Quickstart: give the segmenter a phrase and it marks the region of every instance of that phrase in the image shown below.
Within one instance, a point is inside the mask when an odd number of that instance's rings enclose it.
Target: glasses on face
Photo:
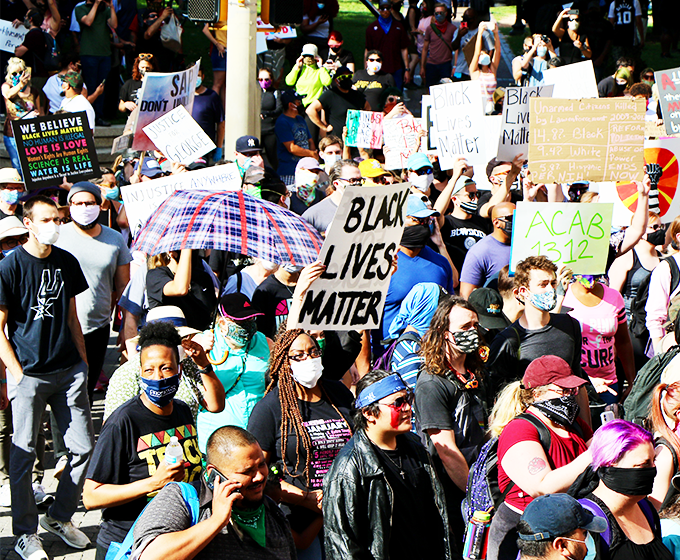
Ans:
[[[142,53],[138,55],[138,58],[141,60],[149,60],[153,58],[153,55],[149,53]],[[150,14],[150,17],[154,16],[152,15],[154,14]]]
[[[339,178],[335,180],[337,180],[342,181],[346,183],[351,186],[359,186],[363,184],[365,180],[364,178],[355,178],[351,179]]]
[[[386,104],[395,103],[399,103],[403,100],[401,99],[403,98],[396,96],[389,95],[386,101],[388,103]]]
[[[367,60],[371,62],[381,62],[381,58],[377,58],[373,57],[375,58],[368,58]]]
[[[71,206],[84,207],[93,207],[99,204],[95,201],[85,201],[83,202],[71,202]]]
[[[433,173],[433,169],[429,167],[425,167],[417,170],[413,170],[414,173],[419,176],[428,175],[434,174]]]
[[[12,238],[7,238],[1,241],[0,242],[0,247],[11,249],[16,247],[26,242],[28,238],[28,235],[24,235],[24,236]]]
[[[653,224],[655,225],[650,225],[648,226],[650,230],[656,231],[663,228],[663,225],[661,224]]]
[[[317,358],[321,357],[321,352],[319,348],[314,348],[307,352],[298,352],[288,355],[289,359],[299,362],[306,360],[308,358]]]
[[[654,76],[653,74],[650,74],[643,76],[642,79],[645,80],[651,81],[654,80]]]
[[[408,392],[407,394],[399,397],[390,403],[379,403],[394,409],[400,412],[406,405],[413,406],[414,396],[412,392]]]

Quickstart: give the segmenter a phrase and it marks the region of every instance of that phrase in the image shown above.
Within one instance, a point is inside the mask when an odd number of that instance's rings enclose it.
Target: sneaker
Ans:
[[[74,548],[81,549],[87,548],[90,543],[89,538],[80,530],[73,525],[71,521],[62,522],[52,518],[45,514],[40,520],[40,526],[47,531],[59,536],[66,544]]]
[[[18,555],[25,560],[49,560],[48,556],[44,550],[40,538],[35,534],[24,534],[19,537],[14,548]]]
[[[34,497],[36,505],[41,506],[46,506],[52,504],[54,501],[54,496],[47,493],[42,485],[38,483],[33,483],[32,487],[33,489]]]
[[[53,475],[55,479],[59,480],[69,462],[68,455],[62,455],[58,460],[55,466]]]
[[[11,497],[10,484],[6,483],[0,487],[0,507],[11,507]]]

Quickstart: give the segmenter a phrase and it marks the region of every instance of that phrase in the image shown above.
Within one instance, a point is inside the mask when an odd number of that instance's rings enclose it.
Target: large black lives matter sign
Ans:
[[[70,183],[101,176],[92,131],[89,126],[87,115],[84,111],[75,113],[63,113],[30,119],[12,121],[13,130],[25,182],[28,190],[61,184],[65,176]]]

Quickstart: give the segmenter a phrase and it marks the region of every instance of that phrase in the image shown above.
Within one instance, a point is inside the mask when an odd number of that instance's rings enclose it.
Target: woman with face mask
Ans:
[[[149,72],[157,71],[157,64],[153,54],[147,53],[141,53],[135,60],[132,69],[132,77],[126,81],[120,89],[118,110],[128,115],[137,107],[138,93],[142,85],[143,77]]]
[[[498,438],[498,476],[499,490],[506,495],[493,518],[489,533],[488,560],[517,558],[517,524],[524,509],[538,495],[565,492],[590,463],[591,458],[588,447],[593,431],[578,417],[579,407],[576,398],[579,388],[587,383],[586,379],[574,375],[567,362],[557,356],[547,355],[536,359],[529,364],[521,380],[509,384],[498,396],[489,420],[489,434]]]
[[[322,353],[317,341],[300,328],[280,332],[271,354],[270,365],[271,382],[264,397],[254,408],[248,423],[248,431],[258,439],[269,465],[282,461],[282,477],[280,494],[276,499],[283,504],[291,526],[299,557],[320,559],[322,551],[318,535],[323,523],[321,511],[323,477],[342,448],[351,437],[353,427],[350,411],[352,395],[342,383],[323,379]]]
[[[678,491],[672,484],[672,480],[678,473],[677,459],[680,455],[680,385],[680,381],[673,381],[678,376],[671,376],[664,373],[661,383],[654,388],[651,399],[649,419],[654,436],[655,452],[655,464],[657,468],[657,475],[654,481],[654,487],[648,498],[657,510],[665,509],[677,501]],[[663,379],[669,376],[668,380]]]
[[[590,449],[593,470],[599,479],[599,484],[581,503],[599,516],[605,517],[609,526],[609,543],[601,535],[590,535],[586,541],[589,551],[593,551],[596,558],[608,558],[612,560],[673,560],[673,555],[662,543],[659,519],[655,509],[647,498],[652,492],[657,472],[652,434],[635,424],[622,420],[614,420],[605,424],[595,432]]]
[[[572,10],[571,7],[561,11],[553,25],[552,30],[559,42],[560,57],[566,65],[592,58],[593,54],[589,42],[588,38],[581,28],[580,16],[577,10]],[[574,11],[578,13],[569,13]]]
[[[470,75],[471,80],[479,80],[483,104],[483,108],[486,114],[490,114],[494,109],[493,94],[497,87],[497,83],[496,76],[501,56],[501,44],[497,24],[493,24],[486,22],[480,22],[478,29],[475,51],[469,65]],[[483,33],[485,29],[494,32],[494,40],[493,59],[489,52],[483,50],[482,46],[483,40]]]
[[[276,152],[276,143],[275,124],[276,120],[283,112],[283,105],[280,93],[277,89],[274,83],[272,71],[266,67],[260,69],[258,75],[258,83],[262,91],[260,115],[261,123],[261,142],[265,149],[266,154],[270,167],[276,169],[278,166],[278,158]]]
[[[197,419],[200,452],[205,453],[207,441],[214,431],[223,426],[230,425],[246,428],[249,417],[255,405],[264,395],[271,343],[263,333],[257,331],[255,318],[264,315],[251,305],[249,298],[240,293],[232,293],[222,297],[218,305],[218,315],[214,329],[214,345],[207,355],[225,392],[225,409],[216,413],[200,408]]]

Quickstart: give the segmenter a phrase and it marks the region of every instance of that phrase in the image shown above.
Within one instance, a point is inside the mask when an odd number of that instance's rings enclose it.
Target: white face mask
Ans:
[[[484,53],[479,56],[479,57],[478,61],[480,66],[486,66],[490,65],[491,60],[489,55],[485,53]]]
[[[381,62],[375,62],[368,61],[367,64],[367,68],[369,72],[373,73],[377,73],[381,70],[382,64]]]
[[[78,206],[72,205],[70,208],[70,214],[72,219],[79,224],[86,226],[91,224],[99,217],[100,211],[100,205],[90,206]]]
[[[409,180],[412,185],[419,190],[425,194],[432,184],[434,180],[433,174],[420,175],[412,174]]]
[[[311,389],[316,386],[323,372],[322,358],[308,358],[300,362],[291,360],[290,363],[293,378],[298,383],[304,387]]]
[[[266,260],[262,259],[258,259],[260,263],[265,270],[269,272],[272,272],[276,270],[279,266],[278,264],[271,261]]]
[[[328,170],[338,161],[340,161],[342,155],[338,154],[321,154],[321,156],[325,163]]]
[[[546,46],[539,46],[536,51],[537,55],[542,58],[544,58],[546,55],[548,50]]]
[[[37,230],[34,234],[38,242],[43,245],[52,245],[59,239],[59,225],[54,222],[47,222],[49,223],[35,224]]]
[[[185,350],[183,346],[179,345],[181,346],[176,347],[178,348],[179,358],[179,362],[181,362],[187,358],[187,355]]]
[[[568,24],[568,28],[573,31],[579,30],[580,24],[578,21],[574,20],[570,20]]]

